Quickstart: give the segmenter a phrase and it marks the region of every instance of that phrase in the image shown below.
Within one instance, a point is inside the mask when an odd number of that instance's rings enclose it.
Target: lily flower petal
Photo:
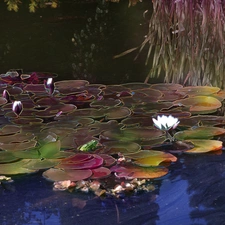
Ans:
[[[18,116],[22,113],[23,107],[22,103],[20,102],[22,101],[14,101],[12,105],[12,111]]]

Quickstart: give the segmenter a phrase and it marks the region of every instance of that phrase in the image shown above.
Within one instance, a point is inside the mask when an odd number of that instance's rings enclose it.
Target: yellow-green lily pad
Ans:
[[[201,126],[203,127],[197,127],[196,129],[192,129],[178,132],[174,135],[174,138],[178,140],[196,139],[210,139],[214,137],[215,136],[221,135],[225,133],[225,129],[217,127],[205,127]]]
[[[160,151],[150,150],[143,150],[137,153],[127,155],[126,157],[129,158],[133,159],[135,164],[136,164],[143,167],[158,166],[160,163],[165,162],[175,162],[177,159],[174,155]]]
[[[194,146],[195,147],[189,150],[185,151],[185,153],[204,153],[208,152],[221,150],[223,146],[223,142],[222,141],[214,140],[201,140],[196,139],[192,140],[185,140],[188,142],[192,143]]]

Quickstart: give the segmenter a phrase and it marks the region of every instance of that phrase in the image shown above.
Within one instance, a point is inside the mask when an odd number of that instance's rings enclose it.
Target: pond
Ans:
[[[68,225],[72,224],[83,225],[119,224],[144,225],[169,225],[175,224],[184,225],[225,224],[225,194],[223,190],[225,183],[225,155],[223,151],[224,131],[224,123],[222,107],[224,92],[218,88],[194,89],[188,90],[178,85],[152,85],[142,83],[149,71],[149,66],[144,66],[145,56],[144,52],[135,62],[133,54],[113,60],[113,56],[140,44],[149,24],[143,17],[143,12],[152,5],[147,0],[133,8],[127,8],[127,2],[105,4],[101,2],[89,1],[84,2],[66,1],[57,9],[40,9],[34,14],[29,13],[26,5],[22,5],[18,13],[8,12],[3,2],[0,3],[1,17],[1,48],[0,63],[1,73],[5,74],[9,69],[23,69],[23,72],[34,77],[15,77],[11,74],[1,76],[1,90],[8,89],[11,100],[7,102],[1,97],[0,102],[2,108],[0,117],[1,125],[0,140],[1,144],[0,171],[5,171],[5,166],[18,162],[26,165],[13,166],[9,168],[13,175],[3,173],[12,178],[13,182],[2,182],[0,188],[1,198],[0,224],[5,225],[18,225],[41,224]],[[116,153],[120,152],[142,168],[139,176],[146,176],[144,163],[158,169],[152,173],[156,178],[147,180],[139,191],[104,195],[99,196],[92,192],[85,193],[79,190],[53,191],[53,181],[41,176],[50,163],[55,163],[59,140],[63,149],[75,149],[93,139],[97,140],[100,148],[96,150],[95,155],[106,153],[120,160]],[[171,114],[180,120],[175,137],[186,145],[175,146],[168,141],[162,144],[166,137],[164,132],[153,127],[152,116],[158,114]],[[144,151],[151,149],[162,150],[168,155],[157,158],[152,162],[129,156],[137,145]],[[24,111],[16,113],[11,110],[13,100],[21,100]],[[44,80],[52,76],[56,87],[53,93]],[[129,182],[117,171],[122,178],[115,177],[117,184]],[[17,171],[25,169],[30,171],[20,176]],[[30,148],[26,158],[23,153],[24,148]],[[185,93],[192,93],[192,97],[184,99]],[[155,175],[162,170],[167,172],[162,176]],[[198,92],[205,93],[200,102]],[[90,156],[93,152],[89,150],[83,154]],[[39,149],[32,148],[33,144],[39,145]],[[196,152],[187,152],[194,147]],[[40,168],[36,173],[31,169]],[[129,178],[130,171],[124,177]],[[54,148],[47,143],[54,143]],[[10,157],[7,152],[14,153]],[[185,142],[190,139],[192,144]],[[149,83],[161,82],[155,80]],[[189,133],[184,133],[188,130],[193,130]],[[170,158],[164,162],[164,157]],[[56,164],[48,167],[58,167]],[[24,142],[28,146],[23,148]],[[207,142],[211,139],[216,142]],[[69,165],[65,162],[64,168]],[[190,111],[194,116],[190,117]],[[43,162],[48,163],[44,167]]]

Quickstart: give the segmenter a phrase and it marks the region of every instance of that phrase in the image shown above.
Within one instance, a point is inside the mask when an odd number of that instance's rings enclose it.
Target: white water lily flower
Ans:
[[[171,129],[175,129],[180,122],[178,119],[170,115],[168,116],[163,115],[161,116],[157,116],[157,119],[153,118],[152,119],[154,124],[157,128],[161,130],[165,130],[167,131]]]

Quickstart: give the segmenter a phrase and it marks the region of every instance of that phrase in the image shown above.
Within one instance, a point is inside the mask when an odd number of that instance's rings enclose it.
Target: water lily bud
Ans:
[[[48,78],[46,82],[45,80],[45,88],[48,94],[52,95],[54,92],[55,88],[53,80],[53,78]]]
[[[23,106],[21,102],[22,101],[14,101],[12,107],[12,111],[18,116],[22,113],[23,107]]]
[[[6,102],[10,102],[10,96],[9,92],[5,89],[3,92],[2,97],[6,99],[8,101]]]

